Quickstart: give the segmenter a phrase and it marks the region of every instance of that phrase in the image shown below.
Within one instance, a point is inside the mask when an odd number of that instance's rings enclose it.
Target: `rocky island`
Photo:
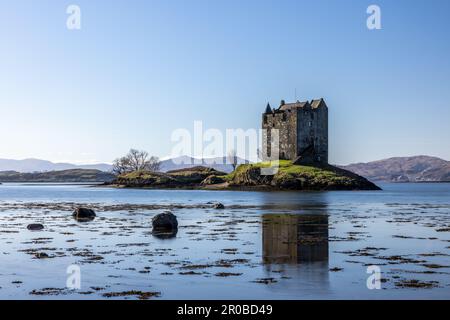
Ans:
[[[261,168],[269,167],[270,163],[266,162],[253,164],[241,164],[236,170],[229,174],[210,168],[200,166],[198,167],[170,171],[166,173],[145,171],[137,171],[120,175],[114,181],[105,183],[105,185],[114,187],[131,188],[176,189],[235,190],[292,190],[315,191],[342,190],[381,190],[377,185],[358,175],[343,169],[329,165],[317,166],[295,165],[290,160],[280,160],[278,172],[273,175],[261,175]]]

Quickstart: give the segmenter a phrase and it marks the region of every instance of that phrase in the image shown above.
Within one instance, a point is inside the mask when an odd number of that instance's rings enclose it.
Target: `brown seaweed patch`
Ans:
[[[67,294],[67,290],[63,288],[45,288],[41,289],[35,289],[33,290],[28,294],[33,295],[37,295],[41,296],[50,295],[58,295]]]
[[[450,266],[446,266],[435,264],[423,264],[421,265],[427,268],[434,269],[447,268]]]
[[[330,268],[329,271],[334,272],[338,272],[343,270],[343,268],[337,267],[333,267],[335,268]]]
[[[146,292],[140,291],[133,290],[129,291],[119,292],[115,292],[107,293],[103,294],[103,297],[109,298],[118,297],[123,297],[136,296],[138,299],[143,300],[147,300],[150,298],[154,297],[158,297],[162,296],[160,292]]]
[[[435,281],[431,281],[427,282],[413,279],[411,280],[404,280],[396,282],[395,281],[395,285],[396,287],[405,288],[424,288],[428,289],[433,288],[438,286],[439,282]]]
[[[274,278],[259,278],[251,282],[265,284],[271,284],[279,282]]]
[[[216,273],[215,276],[220,277],[225,277],[236,276],[240,276],[243,274],[241,273],[234,273],[222,272],[218,272],[220,273]]]

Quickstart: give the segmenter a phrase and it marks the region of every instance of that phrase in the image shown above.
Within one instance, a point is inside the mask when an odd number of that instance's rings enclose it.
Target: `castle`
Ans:
[[[277,156],[272,154],[271,138],[271,129],[278,129],[279,139],[278,155],[281,160],[291,160],[296,164],[328,164],[328,107],[323,99],[302,102],[298,101],[294,103],[286,103],[283,99],[278,109],[272,109],[268,103],[262,119],[263,139],[263,146],[264,156],[272,159]]]

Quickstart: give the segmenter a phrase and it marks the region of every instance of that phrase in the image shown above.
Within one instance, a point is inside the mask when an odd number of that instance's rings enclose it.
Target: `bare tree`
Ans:
[[[145,170],[147,170],[153,172],[158,172],[160,169],[161,163],[159,158],[155,156],[151,156],[146,162]]]
[[[150,157],[146,151],[142,151],[134,149],[130,149],[130,150],[126,156],[114,160],[113,167],[113,172],[118,175],[129,172],[145,170],[155,172],[160,169],[160,162],[158,157],[152,156]]]
[[[115,159],[113,163],[113,165],[112,172],[117,175],[120,175],[130,171],[130,167],[128,163],[128,159],[125,157],[120,157],[122,158]]]
[[[233,149],[228,152],[228,162],[232,165],[233,169],[233,171],[237,169],[236,168],[238,164],[238,160],[237,153],[235,149]]]

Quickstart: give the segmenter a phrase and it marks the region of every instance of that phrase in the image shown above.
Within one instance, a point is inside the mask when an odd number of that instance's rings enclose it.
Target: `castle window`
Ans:
[[[309,121],[309,127],[312,127],[312,121]]]
[[[283,112],[282,120],[285,121],[287,120],[287,115],[284,113]]]
[[[264,124],[267,124],[267,117],[268,116],[264,115]]]

